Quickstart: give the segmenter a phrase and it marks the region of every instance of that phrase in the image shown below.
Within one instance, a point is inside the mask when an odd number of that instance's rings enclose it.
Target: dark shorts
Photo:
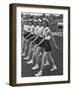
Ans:
[[[36,43],[34,44],[39,44],[40,42],[40,41],[44,38],[39,36],[34,42]]]
[[[51,46],[49,40],[45,40],[44,44],[45,46],[45,48],[44,48],[46,52],[51,51]]]
[[[49,40],[44,40],[39,46],[43,48],[44,48],[45,52],[51,51],[51,46]]]
[[[34,36],[34,34],[30,34],[27,38],[28,39]]]
[[[24,38],[25,37],[31,33],[29,32],[25,32],[24,34]]]
[[[31,40],[32,42],[36,37],[36,35],[35,35],[29,39]]]

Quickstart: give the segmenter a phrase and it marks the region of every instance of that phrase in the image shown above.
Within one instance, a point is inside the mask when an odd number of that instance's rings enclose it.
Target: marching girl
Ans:
[[[44,33],[45,35],[46,30],[48,30],[47,23],[44,19],[42,22],[43,27],[44,27],[42,32],[40,34],[38,39],[42,39],[38,42],[35,41],[36,45],[37,48],[35,54],[34,52],[34,57],[36,57],[36,63],[34,67],[31,68],[34,69],[34,70],[38,68],[39,68],[39,56],[41,52],[41,49],[43,52],[43,47],[39,46],[40,43],[43,42],[44,38]],[[45,63],[50,64],[48,62]]]
[[[44,27],[43,28],[41,19],[38,20],[39,28],[37,32],[35,32],[35,33],[37,37],[31,42],[31,45],[34,45],[33,53],[32,58],[28,63],[27,61],[28,64],[33,63],[33,59],[35,55],[35,52],[37,48],[36,44],[39,43],[42,38],[39,36],[41,32],[42,32]]]
[[[53,36],[51,31],[50,30],[49,28],[45,34],[45,36],[42,42],[39,43],[39,46],[42,47],[43,47],[44,51],[41,61],[41,66],[40,71],[36,74],[34,75],[37,76],[41,76],[43,71],[44,63],[46,57],[46,60],[48,60],[47,57],[48,55],[49,57],[50,58],[53,65],[50,71],[53,71],[57,69],[56,65],[55,64],[54,60],[51,55],[51,49],[50,40],[52,39],[54,43],[56,48],[58,49],[58,47]]]
[[[26,41],[24,46],[25,48],[24,53],[24,57],[25,55],[26,50],[27,52],[28,44],[29,40],[28,39],[32,36],[31,32],[33,32],[34,28],[34,26],[31,19],[28,20],[29,27],[27,32],[24,36]]]
[[[31,42],[29,46],[29,48],[28,55],[23,59],[29,59],[30,54],[32,50],[32,45],[33,47],[32,42],[37,36],[36,32],[38,32],[39,26],[37,20],[35,20],[33,21],[34,27],[34,31],[30,33],[32,34],[28,36],[30,37],[27,37],[30,42]]]
[[[21,40],[23,41],[21,42],[22,48],[22,57],[24,54],[24,46],[26,41],[25,37],[29,34],[28,29],[29,29],[29,25],[27,20],[25,20],[21,23],[23,23],[22,28],[22,33],[21,31],[22,36],[21,34],[22,38]]]

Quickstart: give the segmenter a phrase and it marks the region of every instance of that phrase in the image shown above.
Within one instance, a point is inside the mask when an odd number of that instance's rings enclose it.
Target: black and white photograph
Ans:
[[[22,49],[21,54],[21,61],[22,59],[21,66],[21,71],[22,69],[21,73],[22,75],[20,76],[25,77],[42,76],[60,75],[63,75],[63,15],[61,14],[42,13],[23,13],[22,11],[21,16],[21,51]]]
[[[11,84],[16,85],[38,85],[58,83],[69,83],[70,81],[70,9],[69,7],[55,6],[37,5],[18,4],[13,4],[12,9],[11,16],[13,13],[13,18],[11,18],[11,28],[12,32],[11,33],[12,37],[11,38],[13,39],[11,43],[11,48],[12,48],[10,65],[11,70],[10,74]],[[12,65],[13,63],[13,67]]]

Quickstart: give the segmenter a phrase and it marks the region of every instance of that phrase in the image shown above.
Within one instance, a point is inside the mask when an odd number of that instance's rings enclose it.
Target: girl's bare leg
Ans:
[[[50,55],[47,54],[45,58],[46,58],[44,66],[45,66],[49,65],[48,56]]]
[[[47,52],[44,52],[41,62],[41,67],[40,71],[36,74],[34,75],[37,76],[41,76],[43,71],[44,64],[44,60],[47,54]]]
[[[37,47],[36,46],[35,44],[33,51],[32,59],[28,62],[26,63],[29,64],[33,63],[33,60],[35,56],[35,52]],[[29,54],[30,56],[31,51]],[[29,56],[28,55],[28,57],[29,57]]]
[[[28,55],[23,59],[29,59],[30,53],[31,55],[32,47],[32,43],[30,43]]]
[[[23,54],[23,49],[25,38],[24,40],[24,36],[21,36],[21,51]]]
[[[24,52],[26,40],[25,38],[24,41],[22,43],[22,56],[24,56]]]
[[[36,63],[34,67],[31,68],[34,69],[34,70],[38,68],[39,68],[39,55],[41,48],[42,47],[37,47],[36,50],[36,52],[34,52],[34,55],[32,59],[33,59],[35,55],[36,59]]]
[[[25,52],[27,51],[28,45],[27,46],[28,40],[26,40],[26,42],[24,46],[24,53],[23,53],[25,57]]]
[[[53,71],[57,69],[57,68],[55,64],[54,59],[52,57],[50,51],[49,54],[51,60],[53,64],[53,65],[50,71]]]

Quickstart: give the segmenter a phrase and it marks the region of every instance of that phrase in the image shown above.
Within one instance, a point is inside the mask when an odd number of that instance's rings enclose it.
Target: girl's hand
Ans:
[[[56,49],[60,49],[59,48],[56,44]]]

